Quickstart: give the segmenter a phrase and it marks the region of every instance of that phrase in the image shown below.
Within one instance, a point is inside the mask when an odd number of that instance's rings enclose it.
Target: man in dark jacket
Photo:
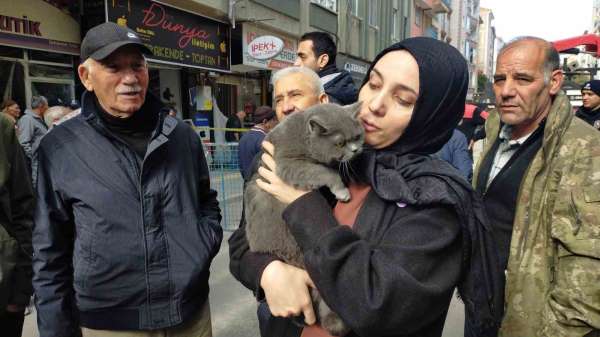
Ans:
[[[209,188],[209,174],[200,139],[188,125],[170,116],[157,98],[146,95],[149,80],[147,63],[142,53],[151,53],[132,30],[107,22],[89,30],[81,45],[82,64],[78,67],[78,74],[87,91],[82,95],[81,114],[55,127],[42,141],[39,148],[38,204],[35,211],[34,247],[34,282],[40,337],[69,337],[80,332],[85,336],[121,336],[134,329],[137,336],[163,335],[180,336],[212,336],[208,298],[209,265],[218,251],[222,240],[221,217],[215,191]]]
[[[576,116],[582,119],[595,128],[600,130],[600,80],[593,80],[584,84],[581,90],[582,96],[583,104],[576,113]]]
[[[356,102],[358,97],[358,90],[355,85],[349,72],[345,70],[339,70],[336,66],[337,47],[330,36],[326,33],[322,32],[310,32],[303,35],[298,46],[297,57],[294,63],[295,66],[305,66],[315,71],[320,77],[326,93],[329,97],[330,103],[335,103],[345,105]]]
[[[11,337],[21,337],[25,308],[28,304],[33,290],[31,284],[31,234],[34,206],[34,200],[30,177],[26,165],[25,155],[16,137],[14,123],[9,118],[0,113],[0,329],[2,336]]]
[[[254,125],[250,130],[243,135],[239,143],[238,155],[240,171],[244,180],[248,180],[250,176],[251,165],[256,154],[260,152],[262,148],[261,144],[266,135],[277,123],[276,115],[273,109],[268,106],[262,106],[257,108],[252,117]]]

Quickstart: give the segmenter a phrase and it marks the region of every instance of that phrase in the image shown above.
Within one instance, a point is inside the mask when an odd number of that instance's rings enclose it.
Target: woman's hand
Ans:
[[[274,316],[283,317],[288,317],[297,316],[303,313],[306,325],[313,325],[316,321],[309,289],[309,287],[315,287],[307,272],[305,270],[292,266],[280,261],[273,261],[266,266],[261,277],[260,284],[263,290],[271,312]]]
[[[274,147],[272,143],[264,141],[262,145],[266,152],[261,157],[263,164],[267,166],[262,166],[257,170],[262,179],[257,179],[256,183],[264,191],[272,195],[281,202],[288,205],[308,192],[308,191],[299,190],[283,182],[276,174],[276,164],[272,156],[274,152]]]

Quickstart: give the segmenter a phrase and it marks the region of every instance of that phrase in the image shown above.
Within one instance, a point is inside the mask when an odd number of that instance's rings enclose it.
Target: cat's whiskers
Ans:
[[[356,177],[358,177],[358,176],[350,163],[348,163],[348,168],[350,172],[350,174],[351,174]]]
[[[344,162],[342,161],[341,160],[338,164],[338,171],[341,177],[344,178],[345,176],[345,171]]]

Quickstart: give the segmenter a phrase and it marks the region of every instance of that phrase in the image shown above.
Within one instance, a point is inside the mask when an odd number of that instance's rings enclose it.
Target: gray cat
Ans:
[[[351,159],[361,152],[364,139],[364,131],[357,118],[360,107],[360,102],[346,107],[333,104],[316,105],[302,112],[290,115],[267,135],[265,139],[275,145],[274,159],[277,165],[276,174],[285,182],[299,189],[312,190],[326,185],[338,200],[346,201],[350,200],[350,194],[343,182],[335,166],[343,167]],[[287,263],[304,269],[304,258],[294,238],[282,218],[282,213],[286,206],[257,186],[256,179],[260,176],[256,172],[247,184],[244,196],[244,203],[247,227],[246,233],[251,251],[272,253],[283,259]],[[317,318],[322,327],[332,335],[341,336],[349,332],[349,328],[325,303],[316,290],[311,289],[311,295]]]

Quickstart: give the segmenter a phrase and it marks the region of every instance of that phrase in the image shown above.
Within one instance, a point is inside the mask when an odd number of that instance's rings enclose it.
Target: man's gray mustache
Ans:
[[[137,93],[142,91],[142,87],[140,86],[135,86],[131,87],[127,88],[129,89],[118,91],[117,94],[122,94]]]

